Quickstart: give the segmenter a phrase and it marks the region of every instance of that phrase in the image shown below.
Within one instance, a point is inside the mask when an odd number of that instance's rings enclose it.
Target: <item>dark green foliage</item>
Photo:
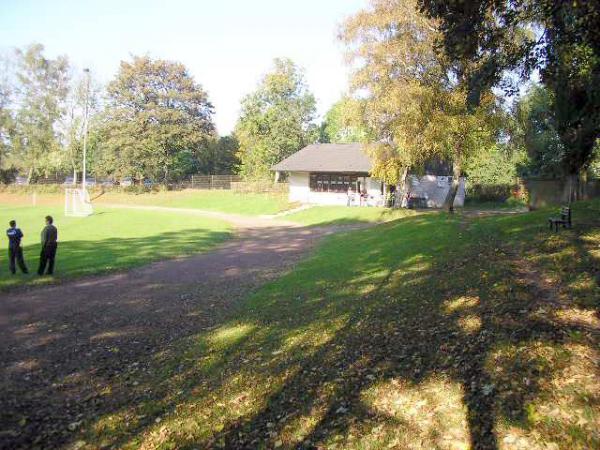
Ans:
[[[574,177],[587,170],[591,164],[594,145],[600,133],[600,92],[597,87],[600,83],[600,3],[596,1],[585,1],[557,2],[553,0],[529,0],[514,2],[483,0],[466,2],[458,0],[420,0],[420,4],[426,12],[440,21],[444,36],[443,45],[446,55],[457,68],[457,73],[464,75],[469,89],[472,103],[477,104],[481,90],[499,83],[502,72],[520,67],[527,73],[534,69],[539,69],[544,83],[548,86],[554,97],[554,114],[555,126],[563,148],[560,164],[563,172]],[[539,36],[522,32],[525,27],[539,28]]]
[[[314,97],[308,90],[302,70],[289,59],[275,59],[274,69],[263,78],[257,90],[242,100],[241,115],[236,126],[235,134],[239,142],[240,173],[249,179],[266,179],[270,177],[270,167],[309,144],[317,140],[318,130],[313,122],[316,111],[316,102]]]
[[[102,135],[102,146],[98,161],[99,171],[119,177],[131,176],[137,179],[150,178],[154,180],[167,182],[190,170],[194,159],[204,150],[214,135],[213,109],[205,91],[194,80],[182,64],[163,60],[153,60],[147,57],[133,57],[132,62],[122,62],[117,76],[108,86],[108,103]]]
[[[565,174],[562,163],[564,155],[564,147],[561,142],[556,127],[556,122],[553,110],[554,101],[552,93],[542,85],[535,85],[517,104],[514,111],[514,126],[511,131],[514,146],[524,148],[529,158],[520,165],[519,172],[521,176],[549,178],[561,177]]]

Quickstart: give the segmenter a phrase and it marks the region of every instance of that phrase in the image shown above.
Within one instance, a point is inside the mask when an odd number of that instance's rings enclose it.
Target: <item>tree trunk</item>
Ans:
[[[454,213],[454,202],[460,185],[461,169],[461,164],[458,158],[453,162],[453,175],[452,182],[444,203],[444,208],[450,213]]]
[[[406,181],[408,173],[408,168],[404,168],[396,186],[395,194],[394,207],[397,208],[401,208],[405,192]]]
[[[32,167],[31,167],[28,172],[27,183],[28,185],[31,184],[32,181],[34,168]]]
[[[587,195],[586,189],[587,187],[587,172],[583,170],[578,174],[570,174],[566,176],[565,190],[563,197],[569,204],[574,201],[586,199]]]

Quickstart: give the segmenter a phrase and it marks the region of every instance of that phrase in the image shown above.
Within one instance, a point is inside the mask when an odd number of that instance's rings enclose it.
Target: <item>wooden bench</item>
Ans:
[[[552,217],[548,219],[550,229],[554,228],[558,233],[559,225],[561,225],[565,228],[572,228],[571,213],[571,207],[561,207],[560,212],[560,217]]]

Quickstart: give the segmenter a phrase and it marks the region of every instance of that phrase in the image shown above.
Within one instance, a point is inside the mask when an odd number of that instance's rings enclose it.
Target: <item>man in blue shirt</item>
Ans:
[[[9,242],[9,269],[12,274],[16,274],[16,263],[22,272],[26,274],[28,270],[23,257],[23,251],[21,245],[21,240],[24,236],[21,230],[16,227],[16,221],[12,219],[9,223],[10,227],[6,232]]]

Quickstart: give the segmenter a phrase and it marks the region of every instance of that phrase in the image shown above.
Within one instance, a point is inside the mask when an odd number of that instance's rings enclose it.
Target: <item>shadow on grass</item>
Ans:
[[[184,331],[158,349],[146,341],[147,351],[129,348],[129,357],[115,356],[121,337],[135,332],[135,319],[107,325],[100,349],[111,364],[103,364],[100,373],[83,358],[63,372],[65,378],[58,388],[58,405],[72,400],[68,391],[77,384],[86,405],[80,411],[83,431],[75,436],[62,432],[52,436],[56,445],[83,439],[91,446],[165,448],[288,448],[392,446],[397,448],[420,447],[450,447],[456,443],[478,449],[496,449],[509,428],[518,430],[528,439],[527,431],[540,425],[531,406],[552,395],[550,384],[575,361],[569,345],[597,348],[598,336],[579,323],[558,321],[554,313],[573,304],[558,305],[545,287],[523,277],[522,264],[533,265],[538,277],[557,276],[567,297],[572,291],[552,252],[559,253],[590,229],[578,229],[563,235],[564,242],[552,244],[540,215],[480,219],[474,226],[462,229],[458,220],[441,214],[403,219],[368,230],[330,238],[316,254],[287,275],[267,285],[233,309],[210,308],[222,288],[229,297],[244,299],[250,284],[238,281],[240,292],[225,290],[230,280],[199,288],[182,306],[160,314],[161,327],[176,326]],[[587,427],[558,416],[544,438],[551,442],[562,438],[561,426],[569,431],[564,448],[584,448],[599,444]],[[597,259],[583,247],[573,255],[579,272],[591,273],[597,266]],[[136,317],[136,304],[119,304],[122,316]],[[597,304],[582,303],[576,306],[596,313]],[[599,398],[587,395],[588,405],[597,409]],[[550,245],[538,260],[533,258],[544,244]],[[25,425],[28,440],[37,428]],[[24,339],[26,328],[11,339]],[[115,368],[126,360],[126,371]],[[593,296],[595,287],[589,285],[587,293]]]
[[[108,239],[90,241],[74,240],[59,242],[54,277],[48,277],[38,278],[35,274],[39,264],[40,245],[29,245],[24,247],[25,258],[30,271],[29,275],[20,274],[13,276],[4,271],[0,275],[0,292],[14,287],[50,283],[82,276],[101,274],[121,269],[136,267],[154,261],[188,255],[206,250],[226,240],[231,237],[231,233],[224,231],[212,231],[204,229],[190,229],[174,232],[163,233],[141,238],[123,238],[115,237]],[[97,215],[105,214],[100,211]]]

